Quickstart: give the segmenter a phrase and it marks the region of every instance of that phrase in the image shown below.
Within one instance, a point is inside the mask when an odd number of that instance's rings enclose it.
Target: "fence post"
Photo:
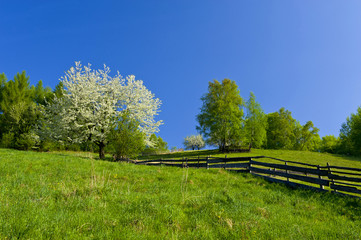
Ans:
[[[288,174],[289,173],[287,168],[286,170],[286,174]],[[289,177],[287,177],[287,182],[289,182]],[[286,167],[287,166],[287,162],[285,162]]]
[[[186,158],[186,168],[188,168],[188,158]]]
[[[209,168],[208,157],[206,157],[206,167],[208,171]]]
[[[252,173],[251,168],[251,164],[252,158],[250,158],[249,161],[249,172]]]
[[[162,158],[160,158],[160,165],[162,165]]]
[[[198,158],[198,162],[197,167],[199,170],[199,155]]]
[[[226,161],[224,161],[224,171],[226,168]],[[225,160],[227,157],[227,155],[225,155]]]
[[[331,181],[331,184],[334,185],[334,180],[331,176],[331,179],[330,176],[332,174],[330,166],[328,162],[327,161],[328,173],[328,177]],[[335,192],[337,192],[337,190],[335,189],[332,190]]]
[[[182,168],[184,168],[184,156],[182,159]]]
[[[317,164],[318,174],[319,179],[322,179],[320,172],[320,166],[318,165]],[[320,185],[320,189],[324,189],[324,187],[321,183]]]

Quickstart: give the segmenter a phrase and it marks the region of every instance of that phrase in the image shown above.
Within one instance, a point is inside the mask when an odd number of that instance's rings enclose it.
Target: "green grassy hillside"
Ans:
[[[39,153],[0,149],[0,239],[57,239],[61,238],[132,239],[334,239],[338,238],[351,239],[361,239],[361,200],[329,194],[289,189],[283,185],[273,184],[247,174],[230,173],[222,170],[188,169],[166,167],[144,166],[95,160],[88,154],[52,153]],[[360,160],[330,155],[289,151],[272,151],[256,150],[250,154],[271,156],[288,160],[319,161],[319,165],[326,161],[335,161],[343,165],[360,166]],[[179,157],[199,154],[199,152],[178,153]],[[216,152],[203,151],[206,156]]]

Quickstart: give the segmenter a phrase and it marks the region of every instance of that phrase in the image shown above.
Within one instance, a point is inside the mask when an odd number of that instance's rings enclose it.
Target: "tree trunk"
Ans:
[[[220,152],[225,152],[226,151],[225,140],[223,143],[222,141],[219,147]]]
[[[97,144],[99,148],[99,157],[100,159],[104,159],[105,157],[105,144],[103,142],[99,142],[101,143]]]

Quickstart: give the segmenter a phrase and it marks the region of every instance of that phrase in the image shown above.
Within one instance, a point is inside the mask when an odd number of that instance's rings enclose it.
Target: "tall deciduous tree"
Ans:
[[[295,135],[294,131],[296,120],[292,118],[290,111],[281,108],[278,112],[271,113],[267,115],[267,120],[268,124],[267,131],[267,148],[272,149],[292,149],[294,143]]]
[[[163,140],[160,136],[155,136],[157,135],[153,134],[150,136],[150,140],[152,143],[152,145],[147,145],[143,152],[143,154],[147,155],[152,154],[156,154],[163,153],[168,151],[168,146],[167,142]]]
[[[234,81],[225,78],[221,83],[215,80],[213,82],[209,82],[208,91],[201,99],[203,102],[201,109],[201,113],[197,115],[199,126],[197,126],[197,130],[207,138],[210,144],[218,146],[221,151],[226,150],[226,147],[233,146],[240,146],[243,142],[242,136],[243,120],[242,121],[243,113],[243,100],[239,93],[238,87]]]
[[[154,117],[158,114],[161,101],[152,94],[143,84],[142,80],[136,80],[133,75],[129,76],[124,79],[119,73],[113,77],[109,76],[110,69],[106,66],[101,70],[92,70],[90,65],[83,67],[80,62],[76,62],[75,67],[70,68],[61,79],[64,89],[63,96],[54,98],[53,103],[46,108],[47,123],[42,129],[44,134],[50,136],[55,139],[77,143],[82,143],[88,141],[95,143],[99,148],[99,157],[104,158],[104,149],[108,141],[108,135],[113,128],[122,111],[127,110],[130,118],[136,121],[139,125],[139,131],[146,135],[146,143],[152,146],[152,142],[148,140],[152,133],[156,132],[163,121],[156,121]]]
[[[251,91],[249,100],[245,103],[246,108],[246,112],[245,129],[244,127],[246,139],[249,145],[249,148],[255,147],[256,148],[261,148],[266,139],[266,135],[267,119],[266,115],[263,111],[259,103],[255,101],[255,96],[253,92],[252,93]]]
[[[335,153],[337,152],[339,144],[339,138],[337,138],[333,135],[328,135],[323,137],[322,138],[321,147],[320,149],[322,152]]]
[[[309,150],[311,151],[316,150],[321,147],[321,140],[319,134],[318,136],[319,129],[315,127],[312,121],[308,121],[305,125],[301,126],[300,124],[296,124],[295,133],[295,140],[294,149],[297,150]]]

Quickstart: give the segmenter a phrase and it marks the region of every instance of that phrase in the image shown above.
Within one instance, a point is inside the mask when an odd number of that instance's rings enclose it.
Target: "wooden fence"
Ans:
[[[213,168],[222,168],[226,170],[238,172],[247,172],[257,176],[262,177],[269,181],[287,184],[292,187],[300,187],[320,191],[331,191],[335,193],[350,195],[357,197],[361,197],[361,169],[329,165],[325,166],[315,165],[292,161],[287,161],[275,158],[263,156],[256,156],[254,157],[243,157],[225,158],[213,157],[199,158],[165,159],[136,161],[135,164],[154,165],[163,165],[177,167],[183,167],[204,168],[208,169]]]

